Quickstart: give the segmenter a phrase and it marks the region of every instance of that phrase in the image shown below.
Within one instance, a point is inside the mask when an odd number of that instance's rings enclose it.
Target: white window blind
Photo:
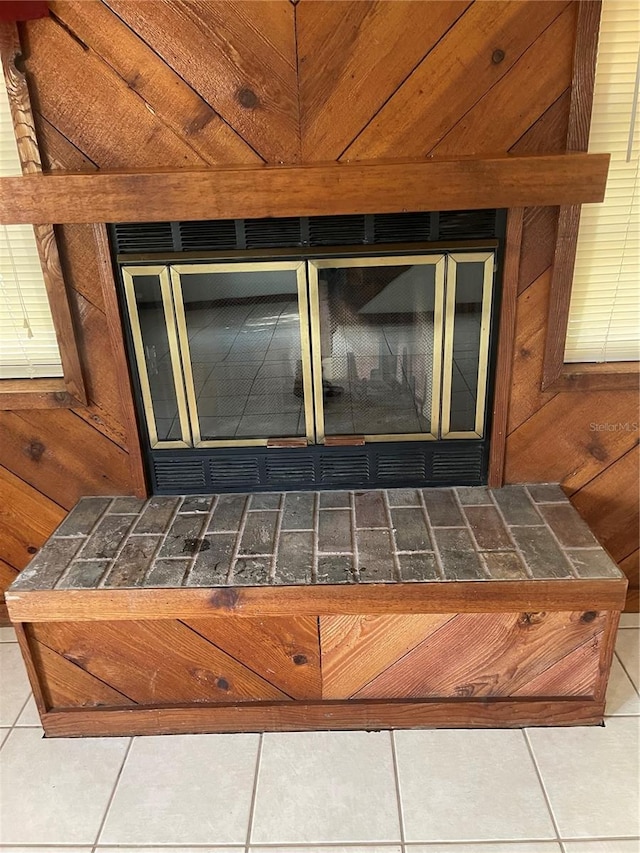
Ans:
[[[565,354],[566,362],[602,362],[637,360],[640,356],[640,194],[638,187],[640,154],[640,111],[638,107],[640,72],[640,5],[637,0],[604,0],[603,4],[589,145],[591,152],[611,152],[611,162],[604,203],[582,206]]]
[[[61,361],[33,229],[31,225],[0,225],[0,379],[59,377],[63,375]],[[6,88],[0,81],[0,176],[21,175],[21,169]]]

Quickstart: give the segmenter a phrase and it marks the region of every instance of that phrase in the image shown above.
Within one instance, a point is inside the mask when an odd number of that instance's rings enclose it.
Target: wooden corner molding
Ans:
[[[296,166],[266,166],[192,170],[162,171],[34,174],[0,179],[0,223],[44,222],[69,223],[124,222],[338,215],[358,213],[388,213],[412,211],[566,205],[603,201],[609,162],[609,154],[572,153],[548,155],[504,155],[480,158],[430,159],[417,162],[349,163]]]

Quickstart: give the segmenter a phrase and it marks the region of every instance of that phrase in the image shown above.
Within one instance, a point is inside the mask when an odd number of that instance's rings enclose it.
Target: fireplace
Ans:
[[[155,493],[285,489],[352,488],[407,485],[475,485],[486,482],[493,368],[504,222],[503,210],[455,212],[113,225],[111,236],[124,325],[151,485]]]

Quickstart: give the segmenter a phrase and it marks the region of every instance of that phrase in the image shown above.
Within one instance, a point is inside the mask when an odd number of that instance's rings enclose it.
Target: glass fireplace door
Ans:
[[[326,443],[360,443],[366,441],[433,440],[439,435],[445,279],[445,255],[430,255],[309,261],[309,279],[314,360],[314,390],[317,438]]]

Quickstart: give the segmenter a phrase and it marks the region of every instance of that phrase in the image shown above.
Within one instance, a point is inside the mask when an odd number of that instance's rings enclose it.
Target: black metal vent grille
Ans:
[[[497,209],[478,210],[293,218],[195,221],[152,223],[119,223],[112,226],[112,239],[119,254],[234,250],[404,243],[447,240],[484,239],[498,238],[501,227]]]
[[[448,485],[477,485],[486,481],[486,460],[487,448],[482,440],[455,440],[438,445],[434,442],[381,443],[355,447],[328,448],[320,445],[303,448],[231,448],[207,450],[152,451],[150,470],[154,493],[175,494],[185,493],[343,488],[361,488]]]

